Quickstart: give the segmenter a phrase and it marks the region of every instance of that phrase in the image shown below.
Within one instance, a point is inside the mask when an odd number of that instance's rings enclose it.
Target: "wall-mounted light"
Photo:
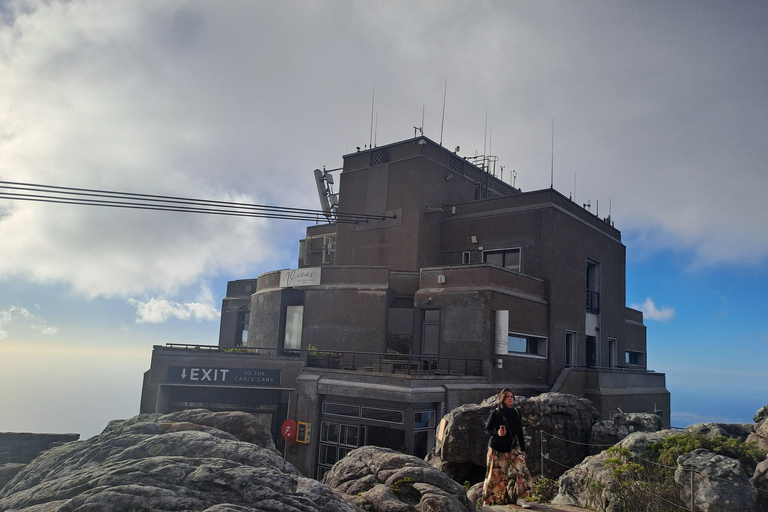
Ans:
[[[472,235],[470,238],[473,245],[476,245],[478,241],[476,236]]]

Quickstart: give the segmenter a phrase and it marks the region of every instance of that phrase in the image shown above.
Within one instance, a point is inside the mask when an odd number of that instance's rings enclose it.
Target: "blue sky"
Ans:
[[[768,399],[768,62],[768,4],[760,1],[558,1],[224,2],[50,2],[0,1],[0,180],[314,208],[318,207],[312,169],[340,167],[342,155],[375,139],[379,145],[411,137],[419,125],[427,136],[470,157],[487,148],[524,191],[549,187],[554,118],[554,188],[613,217],[627,247],[627,305],[643,308],[648,329],[648,368],[665,373],[672,396],[672,425],[682,426],[699,421],[747,422]],[[253,277],[272,269],[293,267],[304,223],[47,205],[0,199],[0,431],[78,432],[89,438],[111,421],[138,413],[142,373],[147,370],[154,343],[217,343],[219,310],[228,280]]]

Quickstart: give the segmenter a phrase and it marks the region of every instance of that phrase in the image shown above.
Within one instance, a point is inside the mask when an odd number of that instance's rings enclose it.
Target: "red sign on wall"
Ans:
[[[283,438],[288,444],[292,444],[295,442],[297,427],[297,425],[295,421],[291,419],[286,419],[283,423],[281,427],[281,434]]]

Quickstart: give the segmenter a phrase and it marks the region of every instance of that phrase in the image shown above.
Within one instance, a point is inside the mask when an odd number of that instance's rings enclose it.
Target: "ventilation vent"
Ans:
[[[373,166],[390,162],[390,148],[383,148],[375,150],[370,153],[370,165]]]
[[[463,159],[452,157],[449,163],[449,169],[453,171],[463,175],[463,169],[464,163]]]

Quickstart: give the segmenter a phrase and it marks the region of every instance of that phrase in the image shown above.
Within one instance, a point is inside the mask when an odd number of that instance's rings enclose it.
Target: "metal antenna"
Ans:
[[[376,146],[377,135],[378,117],[378,112],[376,112],[375,119],[374,137],[373,144],[374,142],[374,146]]]
[[[553,117],[552,121],[552,125],[551,146],[551,182],[550,187],[552,190],[553,186],[554,163],[554,135],[555,121]]]
[[[374,115],[375,93],[375,85],[373,88],[372,100],[371,117],[371,129],[370,136],[369,147],[373,147],[373,141],[374,119]]]
[[[444,97],[442,113],[441,125],[440,144],[442,147],[443,140],[443,136],[444,118],[446,101],[447,89],[447,79],[445,82],[444,93]]]
[[[425,111],[425,104],[423,104],[422,113],[421,133],[423,136],[424,131],[424,127]]]

